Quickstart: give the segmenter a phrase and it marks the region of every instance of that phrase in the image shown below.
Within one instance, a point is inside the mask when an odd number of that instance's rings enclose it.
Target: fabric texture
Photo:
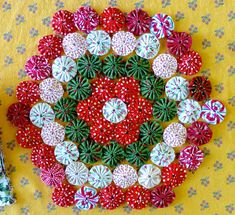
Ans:
[[[148,0],[104,0],[100,1],[92,0],[44,0],[26,0],[22,1],[2,0],[0,4],[1,21],[0,32],[0,88],[0,105],[2,142],[6,168],[7,173],[12,183],[17,200],[14,205],[0,209],[0,215],[22,214],[27,215],[47,214],[56,215],[64,214],[68,215],[77,214],[107,215],[111,212],[98,207],[88,212],[80,212],[75,207],[65,208],[54,206],[50,197],[52,190],[41,182],[38,169],[31,164],[30,157],[30,150],[21,148],[16,142],[15,137],[16,129],[6,119],[7,107],[16,101],[15,89],[20,81],[27,80],[24,65],[27,59],[32,56],[38,54],[37,49],[38,42],[42,37],[53,33],[50,24],[51,17],[57,10],[64,9],[74,12],[82,5],[91,5],[100,15],[107,6],[118,7],[121,11],[128,13],[136,8],[142,8],[151,16],[160,13],[165,13],[172,17],[175,23],[175,31],[185,31],[191,34],[193,42],[192,49],[199,53],[202,58],[202,67],[198,75],[205,75],[211,80],[212,88],[211,98],[217,98],[223,102],[227,109],[227,116],[223,122],[215,126],[211,125],[213,136],[210,142],[202,147],[206,158],[195,174],[189,173],[184,183],[174,190],[176,197],[174,201],[169,207],[160,210],[152,207],[147,207],[140,211],[132,209],[126,205],[112,211],[112,215],[126,214],[137,215],[164,214],[168,215],[187,214],[193,215],[202,214],[235,214],[235,199],[233,198],[235,186],[235,150],[234,146],[235,126],[235,94],[233,88],[235,77],[234,55],[235,47],[234,31],[235,27],[235,2],[227,0],[215,0],[211,1],[195,0],[182,1],[178,0],[158,0],[154,1]],[[159,53],[165,53],[166,46],[162,42]],[[186,77],[189,81],[193,77]]]

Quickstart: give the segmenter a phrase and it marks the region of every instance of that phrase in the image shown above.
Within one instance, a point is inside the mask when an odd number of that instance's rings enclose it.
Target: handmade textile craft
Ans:
[[[100,204],[103,208],[112,210],[124,203],[135,209],[142,209],[151,204],[158,208],[167,207],[175,200],[174,188],[182,184],[187,176],[187,171],[196,171],[203,160],[203,151],[198,147],[209,142],[213,134],[208,124],[214,125],[222,122],[226,114],[226,109],[220,100],[210,99],[211,89],[211,82],[203,76],[197,76],[188,79],[178,76],[183,73],[186,77],[197,74],[203,62],[198,52],[191,50],[192,40],[187,32],[175,32],[173,19],[165,14],[156,14],[151,18],[143,9],[135,9],[126,16],[117,8],[109,7],[99,16],[95,10],[84,5],[74,13],[62,9],[53,15],[52,26],[55,35],[48,35],[39,40],[38,48],[39,54],[28,58],[24,68],[32,80],[20,82],[17,88],[18,102],[11,105],[8,110],[7,117],[18,129],[16,136],[19,146],[32,149],[31,156],[32,163],[41,170],[40,176],[45,185],[53,187],[52,200],[55,204],[64,207],[76,205],[79,210],[89,210]],[[166,38],[168,53],[159,53],[162,38]],[[178,116],[179,122],[169,122]],[[169,123],[164,129],[160,123]],[[177,155],[175,147],[179,147],[180,151]],[[152,65],[148,59],[153,59]]]
[[[3,155],[0,149],[0,207],[13,204],[15,202],[15,198],[13,196],[12,188],[9,180],[6,174],[4,163]]]

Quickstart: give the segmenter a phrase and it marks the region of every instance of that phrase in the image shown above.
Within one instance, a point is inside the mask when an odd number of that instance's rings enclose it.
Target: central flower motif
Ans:
[[[103,115],[105,119],[113,123],[118,123],[122,121],[126,118],[127,114],[128,113],[126,104],[120,99],[116,98],[111,98],[113,99],[108,100],[103,107],[102,112],[103,110]]]
[[[92,93],[90,97],[78,103],[77,110],[78,118],[87,122],[90,126],[90,138],[97,142],[104,145],[108,144],[112,139],[123,145],[128,145],[139,140],[139,128],[143,123],[151,119],[152,115],[152,105],[150,101],[141,97],[139,81],[134,79],[133,77],[122,77],[116,81],[105,77],[97,79],[91,83]]]

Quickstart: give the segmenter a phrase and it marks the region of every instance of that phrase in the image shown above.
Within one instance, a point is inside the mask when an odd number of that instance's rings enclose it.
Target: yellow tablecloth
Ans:
[[[74,11],[82,4],[91,4],[99,13],[109,5],[117,6],[123,11],[127,12],[136,7],[142,7],[152,15],[159,12],[166,13],[172,16],[176,25],[176,30],[191,32],[193,40],[193,48],[200,53],[203,59],[202,73],[210,77],[213,87],[212,98],[218,98],[224,102],[228,111],[228,115],[222,124],[215,126],[211,126],[214,133],[213,140],[203,148],[207,156],[198,171],[194,174],[189,174],[187,179],[183,185],[175,189],[177,198],[171,206],[165,209],[159,209],[147,208],[141,211],[131,210],[125,206],[113,211],[113,215],[128,214],[185,214],[189,215],[200,214],[220,215],[234,213],[235,201],[234,195],[235,187],[235,146],[234,142],[235,132],[235,94],[234,90],[235,76],[234,52],[235,48],[235,1],[231,0],[157,0],[121,0],[117,1],[95,0],[87,1],[75,0],[1,0],[0,51],[0,61],[1,65],[0,76],[0,97],[1,103],[0,108],[2,140],[3,149],[7,171],[12,183],[17,201],[14,205],[0,209],[0,214],[11,215],[23,214],[27,215],[52,214],[80,214],[76,209],[68,208],[60,208],[53,205],[51,199],[51,190],[42,183],[37,175],[38,171],[33,166],[30,161],[30,150],[20,148],[15,141],[15,134],[16,130],[6,119],[7,106],[16,101],[15,94],[15,87],[21,80],[25,79],[24,64],[27,58],[37,53],[37,41],[44,35],[52,33],[49,23],[51,15],[56,11],[62,8]],[[81,212],[81,214],[111,214],[111,212],[98,208],[88,212]]]

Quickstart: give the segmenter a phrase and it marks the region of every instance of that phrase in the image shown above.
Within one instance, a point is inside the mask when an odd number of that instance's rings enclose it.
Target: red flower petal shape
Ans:
[[[92,123],[98,121],[96,120],[102,116],[102,111],[103,105],[96,97],[92,96],[85,100],[79,102],[77,106],[77,112],[78,118],[82,119],[87,122]]]
[[[139,125],[134,122],[125,119],[121,122],[117,124],[115,131],[115,138],[117,142],[123,145],[128,145],[134,142],[138,141],[140,132],[139,129]]]
[[[150,101],[146,99],[142,98],[140,98],[136,100],[128,106],[128,116],[127,114],[128,119],[130,119],[134,122],[140,125],[141,124],[151,119],[152,117],[152,105]]]
[[[100,78],[96,80],[96,81],[92,83],[93,93],[91,94],[102,102],[105,102],[109,100],[110,99],[115,97],[114,90],[115,86],[115,82],[112,80],[106,77],[102,78]]]
[[[132,77],[123,77],[118,80],[118,81],[115,88],[115,92],[116,96],[126,103],[128,104],[134,100],[138,99],[139,95],[140,97],[140,92],[139,81],[136,80]]]
[[[162,185],[154,188],[151,192],[151,201],[152,205],[153,205],[158,208],[163,208],[168,206],[173,202],[175,198],[175,194],[171,187],[170,186]]]
[[[91,127],[90,128],[90,135],[91,137],[94,141],[99,143],[105,145],[111,140],[113,139],[113,135],[115,128],[115,124],[111,123],[105,119],[103,118],[99,118],[101,119],[97,119],[97,121],[93,123]]]
[[[150,201],[150,190],[147,189],[141,186],[131,186],[126,192],[126,201],[129,207],[136,209],[142,209],[148,206],[148,205]]]

